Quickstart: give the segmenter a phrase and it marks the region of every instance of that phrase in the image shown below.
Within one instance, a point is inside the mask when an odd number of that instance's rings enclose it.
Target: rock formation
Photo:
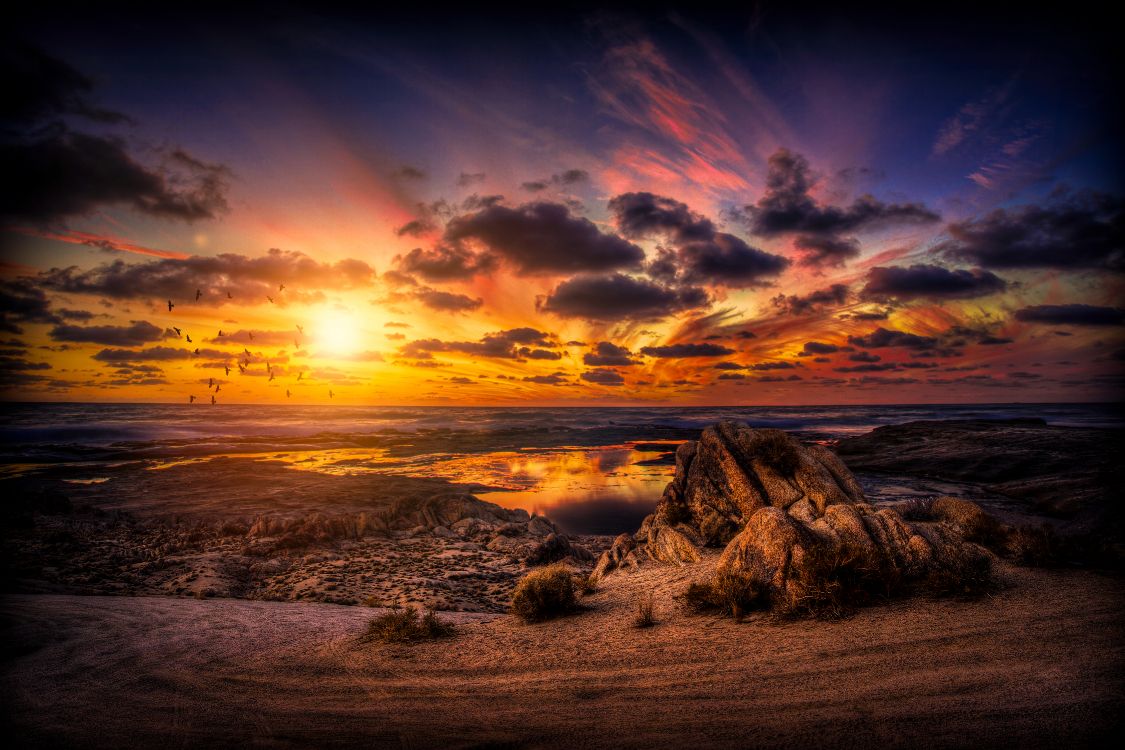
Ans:
[[[845,565],[896,580],[919,579],[970,560],[979,561],[984,553],[937,526],[913,527],[891,509],[878,509],[867,503],[860,485],[837,456],[821,445],[803,445],[779,430],[753,429],[741,422],[724,421],[706,429],[699,440],[682,444],[676,454],[676,471],[653,514],[646,518],[635,536],[621,535],[595,565],[595,577],[648,559],[682,565],[700,560],[703,547],[724,548],[715,573],[748,576],[753,585],[773,599],[796,595],[794,590],[829,567]]]

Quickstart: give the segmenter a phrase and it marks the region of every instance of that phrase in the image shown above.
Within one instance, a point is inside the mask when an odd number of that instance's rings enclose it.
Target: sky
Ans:
[[[5,185],[0,231],[0,397],[15,400],[482,405],[683,405],[1119,401],[1125,371],[1125,257],[1117,44],[1095,7],[1077,3],[1053,11],[952,4],[910,10],[764,3],[717,11],[704,4],[491,12],[472,8],[349,12],[321,4],[171,10],[114,4],[23,10],[3,44]]]

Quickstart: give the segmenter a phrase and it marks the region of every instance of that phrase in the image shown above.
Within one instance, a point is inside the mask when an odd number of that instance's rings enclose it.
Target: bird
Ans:
[[[279,292],[284,291],[285,287],[285,286],[282,282],[280,285],[279,283],[279,288],[278,290]]]
[[[287,388],[286,393],[287,398],[289,398],[291,395],[289,388],[288,390]]]
[[[239,362],[238,367],[241,375],[245,373],[245,367],[240,363]]]
[[[270,303],[274,303],[274,299],[271,296],[267,295],[267,299]]]
[[[225,375],[229,376],[230,372],[230,369],[229,364],[225,364],[227,365],[224,365],[225,371]]]
[[[271,371],[269,375],[268,381],[272,382],[275,378],[275,376]]]
[[[227,293],[227,298],[229,299],[233,299],[233,297],[229,291]]]
[[[192,339],[191,339],[190,335],[187,335],[186,337],[186,341],[189,343],[193,343]]]
[[[224,335],[223,331],[220,329],[218,332],[218,336],[221,337],[225,336]]]
[[[201,298],[202,294],[201,290],[197,288],[197,289],[195,297],[196,301],[197,301]]]
[[[249,348],[244,348],[244,352],[247,358],[248,358],[251,356],[252,356],[248,349]]]
[[[293,343],[295,348],[299,348],[299,342],[295,339]]]
[[[254,336],[252,331],[248,331],[248,336],[251,341],[254,339]]]
[[[330,388],[329,393],[329,397],[332,398],[334,397],[334,393]]]
[[[296,328],[301,335],[303,335],[303,326],[299,325],[296,325]]]
[[[170,312],[173,310],[174,306],[173,302],[169,299],[167,302],[168,311]]]
[[[214,387],[214,380],[213,378],[209,378],[209,386],[208,384],[209,389],[213,387]]]
[[[201,349],[197,348],[194,351],[195,356],[200,354],[200,350]]]
[[[195,399],[196,401],[196,396],[194,395],[189,395],[189,404],[194,403]]]
[[[302,380],[303,376],[303,371],[300,371],[297,377],[297,381],[298,381]]]
[[[215,388],[215,392],[216,394],[220,391],[221,387],[221,384],[216,384]]]
[[[211,404],[214,405],[216,404],[216,400],[214,395],[212,395],[211,398]]]
[[[182,335],[182,330],[176,327],[172,327],[178,337]]]
[[[272,375],[272,367],[269,361],[267,359],[266,364],[267,368],[267,372],[271,373]]]

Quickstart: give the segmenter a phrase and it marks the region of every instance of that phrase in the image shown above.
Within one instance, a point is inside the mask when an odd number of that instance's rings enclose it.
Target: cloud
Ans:
[[[596,369],[584,372],[580,376],[581,379],[596,384],[608,386],[620,386],[624,385],[624,380],[623,376],[613,370],[605,369]]]
[[[591,352],[585,353],[583,357],[584,364],[595,367],[616,366],[630,366],[642,364],[641,360],[634,359],[632,354],[627,348],[619,346],[607,341],[603,341],[596,344]]]
[[[1046,206],[1029,205],[1011,209],[998,209],[981,218],[952,224],[947,228],[952,239],[937,246],[934,251],[987,268],[1047,268],[1069,270],[1096,269],[1125,272],[1125,205],[1121,198],[1094,192],[1085,192],[1077,195],[1062,195]]]
[[[736,351],[727,347],[711,343],[683,343],[661,346],[650,346],[642,347],[640,351],[647,356],[658,358],[677,358],[716,357],[732,354]]]
[[[399,349],[402,355],[418,359],[427,359],[437,352],[453,352],[485,357],[517,360],[529,356],[533,350],[527,348],[531,346],[553,348],[556,344],[554,337],[547,333],[528,327],[524,327],[486,334],[480,341],[444,341],[437,339],[421,339],[410,342]],[[555,360],[559,357],[548,357]],[[542,359],[542,356],[532,357]]]
[[[605,276],[581,275],[560,283],[550,294],[537,302],[537,309],[563,317],[583,318],[595,321],[633,320],[658,320],[676,313],[705,306],[709,301],[705,291],[698,287],[672,287],[618,273]]]
[[[146,321],[133,321],[130,326],[89,326],[59,325],[50,330],[49,335],[52,340],[76,343],[91,343],[112,346],[137,346],[161,340],[165,330]]]
[[[43,287],[57,292],[95,295],[116,299],[194,300],[196,289],[203,291],[202,304],[267,304],[267,294],[281,300],[292,297],[306,301],[320,299],[320,289],[348,289],[365,287],[373,283],[375,276],[373,269],[363,261],[347,259],[332,263],[321,263],[302,253],[271,248],[264,256],[252,257],[236,254],[163,259],[130,264],[119,260],[84,271],[71,267],[42,272],[34,279]],[[291,287],[281,297],[276,293],[281,282]]]
[[[440,311],[449,312],[467,312],[478,309],[484,304],[480,298],[472,298],[467,295],[428,288],[422,288],[412,293],[413,297],[429,308]]]
[[[806,236],[833,237],[841,233],[895,224],[924,224],[940,221],[939,215],[918,203],[889,204],[881,202],[870,195],[860,196],[848,208],[820,204],[808,194],[814,183],[807,160],[803,156],[782,148],[769,157],[765,192],[756,204],[746,206],[735,216],[741,216],[751,231],[757,235],[769,237],[792,233]]]
[[[486,178],[486,174],[482,172],[472,173],[461,172],[456,181],[457,186],[461,187],[465,187],[483,182]]]
[[[61,323],[60,317],[51,311],[51,304],[45,293],[25,279],[13,281],[0,281],[0,331],[17,334],[24,333],[20,323],[39,323],[56,324]]]
[[[490,206],[474,214],[453,218],[446,227],[445,240],[453,246],[466,241],[479,242],[512,265],[518,274],[565,273],[599,271],[639,267],[645,256],[641,248],[617,236],[603,233],[590,221],[584,218],[571,216],[568,207],[557,203],[536,202],[514,208],[498,205]]]
[[[491,271],[496,266],[496,257],[486,253],[476,254],[464,247],[439,245],[431,249],[416,248],[404,255],[396,256],[393,261],[400,272],[416,274],[431,282],[437,282],[468,279],[479,273]]]
[[[411,180],[422,180],[427,178],[427,173],[420,168],[410,165],[404,164],[391,173],[391,177],[400,179]]]
[[[419,237],[434,231],[438,228],[435,223],[425,219],[414,219],[394,229],[395,235],[401,237],[406,236]]]
[[[816,341],[809,341],[804,344],[803,350],[797,355],[803,357],[826,354],[835,353],[839,351],[839,347],[835,345]]]
[[[533,383],[549,385],[566,385],[570,384],[566,377],[565,373],[558,372],[548,375],[544,375],[526,376],[522,378],[523,381]]]
[[[610,200],[608,206],[621,233],[630,238],[664,237],[676,247],[676,252],[664,248],[648,266],[649,275],[669,281],[677,278],[685,284],[705,283],[720,286],[743,287],[762,283],[763,278],[779,274],[790,264],[787,259],[750,246],[739,237],[717,231],[711,220],[694,212],[684,203],[647,192],[632,192],[618,195]]]
[[[937,340],[932,337],[921,336],[904,332],[879,327],[869,334],[861,336],[848,336],[848,344],[863,348],[882,348],[897,347],[917,349],[931,348],[937,344]]]
[[[1017,311],[1014,318],[1024,322],[1058,325],[1096,326],[1115,326],[1125,323],[1125,309],[1121,308],[1095,306],[1075,303],[1077,304],[1031,306]]]
[[[761,362],[750,366],[746,369],[757,371],[766,371],[788,369],[794,369],[798,366],[791,362],[785,361],[775,361],[773,362]]]
[[[861,299],[881,301],[893,299],[958,299],[985,296],[1003,291],[1008,287],[1008,283],[991,272],[979,269],[967,270],[961,269],[951,270],[936,265],[916,264],[908,267],[874,267],[868,272],[865,285],[860,292]]]
[[[579,169],[569,169],[559,173],[553,174],[549,178],[524,182],[520,185],[524,190],[530,192],[540,192],[546,189],[552,185],[559,186],[570,186],[588,181],[590,176],[586,171]]]
[[[802,315],[821,310],[822,308],[842,306],[848,302],[851,292],[846,284],[834,284],[827,288],[814,291],[804,296],[790,295],[779,295],[771,299],[771,304],[781,309],[783,313],[794,315]]]
[[[846,261],[859,256],[861,252],[860,243],[854,238],[839,238],[831,236],[801,235],[795,239],[794,244],[797,249],[801,251],[800,264],[806,266],[824,266],[841,267],[845,265]]]
[[[96,361],[114,364],[118,363],[152,361],[166,361],[190,359],[196,356],[211,359],[227,359],[233,356],[226,352],[210,349],[200,350],[199,355],[194,354],[196,350],[158,346],[140,350],[116,349],[104,349],[91,357]]]

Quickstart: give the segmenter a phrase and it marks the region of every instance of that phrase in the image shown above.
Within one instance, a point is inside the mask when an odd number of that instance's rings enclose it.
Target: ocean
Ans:
[[[807,439],[830,440],[863,433],[881,425],[920,420],[1041,418],[1053,425],[1125,428],[1125,409],[1119,404],[999,404],[878,406],[538,408],[292,406],[278,405],[10,403],[0,405],[0,477],[53,473],[71,485],[106,483],[106,493],[133,474],[187,463],[202,466],[220,457],[245,459],[250,471],[257,461],[282,462],[295,470],[332,475],[400,475],[438,478],[474,486],[479,498],[548,515],[573,533],[614,533],[630,529],[655,503],[672,473],[668,450],[708,425],[726,417],[798,433]]]

